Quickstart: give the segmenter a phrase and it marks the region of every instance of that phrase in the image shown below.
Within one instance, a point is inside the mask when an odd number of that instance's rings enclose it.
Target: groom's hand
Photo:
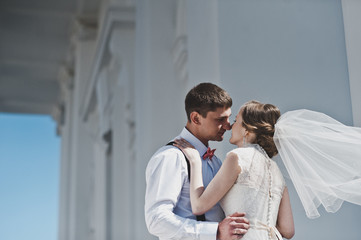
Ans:
[[[226,217],[224,220],[219,223],[218,227],[217,236],[217,240],[234,240],[241,239],[246,232],[247,234],[247,231],[249,227],[249,222],[247,218],[245,218],[245,213],[239,213],[238,212]]]

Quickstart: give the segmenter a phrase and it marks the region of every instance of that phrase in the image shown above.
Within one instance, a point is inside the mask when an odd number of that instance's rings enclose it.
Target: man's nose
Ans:
[[[223,124],[223,128],[227,130],[230,130],[231,129],[233,124],[231,125],[229,121],[230,120],[225,120],[227,121]]]

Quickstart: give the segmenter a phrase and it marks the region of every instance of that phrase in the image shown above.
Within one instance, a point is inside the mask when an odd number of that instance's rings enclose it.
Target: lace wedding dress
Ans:
[[[285,186],[285,182],[281,172],[275,162],[269,158],[263,149],[259,145],[255,144],[242,148],[238,148],[230,151],[238,155],[241,171],[235,183],[221,201],[221,205],[226,215],[230,215],[235,212],[245,212],[250,222],[250,228],[241,240],[251,240],[282,239],[281,235],[275,227],[277,220],[279,206]]]

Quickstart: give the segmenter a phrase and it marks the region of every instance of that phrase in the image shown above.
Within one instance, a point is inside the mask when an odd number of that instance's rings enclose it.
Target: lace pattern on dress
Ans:
[[[285,185],[285,183],[281,173],[276,163],[270,159],[262,147],[256,144],[233,150],[238,155],[241,172],[236,181],[234,186],[225,197],[222,206],[227,214],[233,211],[245,211],[250,218],[252,231],[247,235],[245,235],[245,240],[249,238],[252,239],[257,235],[257,239],[279,239],[280,234],[279,233],[275,226],[277,218],[279,205]],[[259,236],[254,231],[258,231],[264,232],[263,238]]]

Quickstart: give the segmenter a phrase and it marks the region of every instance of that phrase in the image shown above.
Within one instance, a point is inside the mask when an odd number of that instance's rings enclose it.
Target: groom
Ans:
[[[186,159],[181,151],[176,147],[167,145],[162,147],[153,155],[148,164],[146,172],[145,219],[149,232],[162,240],[171,239],[185,239],[218,240],[239,239],[246,233],[249,226],[248,221],[244,216],[244,213],[236,213],[225,218],[222,209],[218,204],[202,216],[196,216],[192,214],[189,192],[189,170]],[[194,146],[203,157],[202,168],[204,187],[208,185],[221,166],[221,161],[208,150],[208,141],[222,141],[225,131],[231,129],[229,118],[231,114],[232,99],[225,90],[211,83],[201,83],[189,91],[185,99],[185,107],[188,120],[185,127],[177,138],[184,138]]]

